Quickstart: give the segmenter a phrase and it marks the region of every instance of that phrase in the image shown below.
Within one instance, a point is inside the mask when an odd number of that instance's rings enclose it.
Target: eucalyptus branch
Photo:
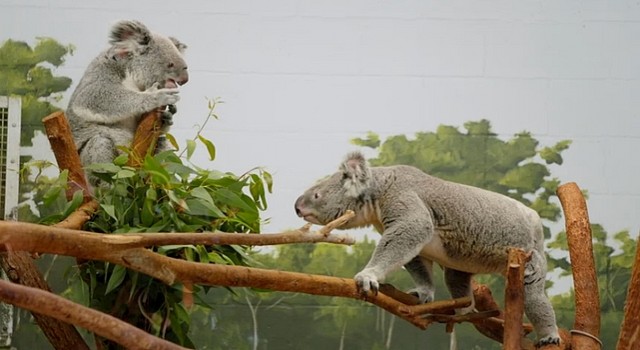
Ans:
[[[124,346],[128,349],[155,349],[178,350],[185,348],[149,334],[125,322],[107,314],[88,308],[46,291],[36,288],[23,286],[2,280],[0,280],[0,300],[30,311],[85,328],[101,336],[116,342]],[[82,345],[77,343],[74,347]]]

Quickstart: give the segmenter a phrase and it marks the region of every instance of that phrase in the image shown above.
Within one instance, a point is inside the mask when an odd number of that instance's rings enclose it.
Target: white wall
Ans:
[[[205,97],[221,97],[225,102],[218,110],[222,120],[211,123],[206,134],[218,146],[219,158],[208,166],[202,154],[200,165],[239,173],[258,165],[265,166],[275,174],[275,192],[270,199],[268,232],[303,224],[292,210],[294,199],[317,178],[334,170],[345,153],[353,148],[348,141],[370,130],[384,135],[430,130],[442,123],[461,126],[464,121],[488,118],[500,135],[506,138],[526,129],[547,146],[565,138],[574,140],[562,166],[553,168],[562,181],[575,181],[590,192],[589,208],[592,222],[602,223],[609,232],[630,228],[635,235],[640,226],[640,183],[637,179],[640,138],[640,5],[635,1],[367,1],[346,0],[336,1],[185,1],[180,3],[164,1],[66,1],[0,0],[0,40],[11,38],[31,42],[38,36],[50,36],[61,42],[74,44],[78,48],[58,74],[69,76],[77,82],[88,62],[105,46],[109,26],[118,19],[138,18],[154,30],[176,36],[190,46],[187,54],[192,80],[182,88],[179,113],[173,133],[182,138],[194,136],[194,125],[202,122],[207,113]]]

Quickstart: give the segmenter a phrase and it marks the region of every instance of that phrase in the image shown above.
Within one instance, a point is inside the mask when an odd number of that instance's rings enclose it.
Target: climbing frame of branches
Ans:
[[[70,132],[63,114],[59,112],[44,119],[50,142],[61,170],[69,169],[70,193],[79,189],[84,191],[84,204],[65,220],[54,226],[47,226],[14,222],[0,222],[0,250],[7,252],[24,252],[68,255],[81,259],[100,260],[124,266],[151,276],[167,284],[175,283],[259,288],[277,291],[294,292],[359,299],[376,305],[422,329],[434,322],[446,323],[449,332],[455,323],[470,322],[484,335],[504,344],[504,349],[534,349],[533,343],[524,336],[533,329],[529,324],[522,324],[524,299],[522,289],[524,265],[528,257],[522,250],[512,249],[509,253],[506,293],[505,311],[500,311],[487,286],[475,284],[473,290],[477,313],[456,316],[454,309],[470,305],[470,298],[439,301],[420,305],[414,296],[401,292],[389,285],[383,285],[379,294],[362,295],[352,279],[236,266],[197,263],[160,255],[146,248],[171,244],[191,244],[214,245],[224,244],[259,245],[284,244],[302,242],[321,242],[353,245],[353,239],[330,232],[354,215],[349,213],[316,231],[311,231],[310,224],[289,232],[269,234],[188,233],[114,234],[106,235],[79,230],[99,205],[91,198]],[[56,296],[39,284],[23,286],[0,280],[0,300],[51,318],[82,327],[131,349],[182,349],[182,347],[146,333],[118,319]],[[141,156],[132,158],[132,166],[153,146],[158,135],[158,111],[153,111],[144,116],[133,143],[134,153]],[[574,184],[569,184],[569,190],[558,189],[567,217],[568,235],[577,230],[585,235],[584,226],[569,225],[570,214],[564,204],[576,202]],[[562,342],[559,346],[549,345],[543,349],[571,349],[572,340],[583,337],[561,330]],[[63,343],[54,336],[47,336],[56,349],[65,349],[72,342],[74,348],[89,348],[75,338]],[[583,274],[590,274],[588,263],[580,263],[571,256],[574,263],[574,279],[583,280]],[[600,311],[587,308],[592,304],[593,291],[588,291],[581,297],[587,316]],[[599,336],[591,323],[580,329],[578,314],[576,320],[578,333]],[[582,255],[587,258],[593,254],[584,254],[586,248],[582,247]],[[587,266],[582,273],[576,264]],[[593,347],[577,347],[573,349],[596,349]],[[581,341],[592,344],[588,338]],[[26,267],[31,272],[35,267]]]

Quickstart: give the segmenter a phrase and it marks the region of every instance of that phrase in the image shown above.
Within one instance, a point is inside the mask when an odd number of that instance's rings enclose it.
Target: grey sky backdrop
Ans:
[[[10,38],[35,43],[35,37],[48,36],[77,48],[57,74],[71,77],[75,82],[61,103],[63,107],[90,60],[106,47],[109,28],[118,19],[139,19],[154,31],[174,36],[189,45],[186,56],[192,78],[183,88],[172,133],[181,140],[192,137],[208,113],[206,98],[219,97],[226,102],[216,110],[222,119],[210,123],[205,134],[218,148],[218,160],[208,164],[203,147],[195,160],[200,166],[241,173],[255,166],[264,166],[275,175],[275,187],[266,216],[271,218],[267,233],[302,225],[292,210],[295,198],[318,178],[335,170],[346,153],[355,148],[348,141],[371,130],[385,136],[435,130],[439,124],[461,125],[466,121],[487,118],[504,139],[526,129],[546,146],[563,139],[574,140],[561,167],[553,167],[553,174],[564,182],[574,181],[590,192],[589,209],[592,222],[601,223],[610,234],[628,228],[636,236],[640,225],[640,184],[637,180],[640,143],[640,7],[637,1],[409,1],[352,0],[202,1],[66,1],[0,0],[0,41]],[[43,136],[35,152],[43,157],[50,152]]]

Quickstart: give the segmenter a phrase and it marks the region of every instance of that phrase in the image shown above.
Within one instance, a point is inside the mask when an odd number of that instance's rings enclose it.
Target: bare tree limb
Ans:
[[[71,131],[63,112],[59,111],[52,114],[46,117],[42,120],[52,149],[56,158],[58,165],[61,170],[68,170],[69,174],[68,179],[69,186],[66,193],[67,198],[70,199],[77,190],[82,190],[86,202],[91,199],[90,194],[83,169]]]
[[[600,303],[595,264],[593,254],[592,237],[586,202],[579,187],[574,182],[560,185],[557,191],[565,216],[566,229],[574,283],[576,310],[574,328],[578,332],[572,332],[572,348],[583,350],[598,350],[602,345],[598,338],[600,333]]]
[[[521,340],[524,336],[523,332],[522,321],[524,310],[524,274],[525,264],[530,255],[528,257],[524,250],[521,249],[509,248],[508,261],[506,275],[505,302],[504,321],[504,333],[503,350],[520,350],[521,346]]]
[[[127,165],[134,167],[139,167],[142,163],[146,154],[153,153],[158,139],[161,133],[161,122],[160,117],[161,109],[157,109],[149,112],[142,116],[135,133],[131,146],[132,151]]]
[[[628,291],[624,309],[624,318],[621,327],[616,349],[619,350],[627,350],[640,349],[640,318],[640,238],[637,242],[635,260],[632,270],[631,279],[628,286]]]
[[[77,325],[90,330],[104,337],[112,340],[130,349],[156,349],[177,350],[185,348],[151,335],[114,317],[80,305],[51,293],[35,288],[27,287],[5,281],[0,280],[0,300],[34,312],[52,317],[64,322]],[[67,349],[76,349],[82,344],[72,345]]]

